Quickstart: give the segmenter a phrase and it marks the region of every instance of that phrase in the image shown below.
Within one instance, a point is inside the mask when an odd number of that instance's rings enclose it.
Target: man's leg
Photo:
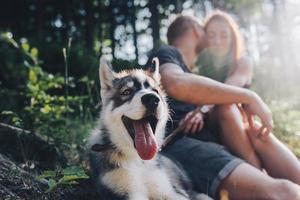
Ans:
[[[300,200],[300,187],[297,185],[287,180],[281,179],[276,179],[272,178],[254,167],[246,163],[243,163],[236,167],[221,183],[218,189],[218,191],[224,190],[228,191],[230,200],[248,200],[264,200],[262,199],[271,200]]]
[[[221,135],[223,143],[229,150],[239,157],[242,158],[252,165],[260,169],[262,168],[260,160],[256,153],[246,132],[246,128],[241,114],[236,104],[232,104],[230,105],[225,105],[217,106],[213,114],[215,119],[217,120],[216,123],[219,123],[221,130]]]
[[[203,193],[207,194],[216,199],[218,199],[218,195],[221,190],[228,190],[230,199],[240,199],[244,200],[248,199],[255,200],[266,199],[271,200],[275,200],[279,199],[284,200],[300,200],[300,190],[299,186],[287,180],[275,179],[262,172],[256,168],[233,156],[220,145],[208,142],[204,142],[199,140],[187,137],[184,137],[169,145],[163,150],[164,155],[176,160],[185,170],[191,179],[196,190]]]

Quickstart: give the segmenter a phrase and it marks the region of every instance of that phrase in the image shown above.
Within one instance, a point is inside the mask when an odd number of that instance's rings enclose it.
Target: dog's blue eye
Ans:
[[[122,92],[121,91],[121,95],[130,95],[132,93],[132,89],[127,89]]]

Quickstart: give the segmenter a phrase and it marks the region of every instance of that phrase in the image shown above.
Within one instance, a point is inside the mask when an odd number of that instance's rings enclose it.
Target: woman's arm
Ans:
[[[224,83],[235,86],[239,87],[243,87],[250,83],[252,78],[253,68],[253,66],[250,59],[248,57],[244,57],[237,61],[237,65],[234,70],[225,81]]]

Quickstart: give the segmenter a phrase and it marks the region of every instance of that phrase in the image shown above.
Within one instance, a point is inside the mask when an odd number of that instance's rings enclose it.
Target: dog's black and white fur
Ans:
[[[163,141],[166,123],[168,118],[168,106],[165,99],[165,95],[160,86],[160,76],[158,70],[158,60],[154,59],[154,70],[145,71],[136,69],[119,73],[114,73],[104,58],[100,58],[100,75],[102,106],[102,110],[100,119],[96,128],[92,133],[89,140],[90,156],[91,168],[101,197],[105,200],[168,200],[209,199],[207,196],[193,193],[189,180],[181,168],[174,164],[173,162],[157,152]]]

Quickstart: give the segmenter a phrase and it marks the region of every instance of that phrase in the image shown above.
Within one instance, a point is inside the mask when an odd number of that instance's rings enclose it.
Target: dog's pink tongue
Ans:
[[[152,159],[155,155],[157,151],[158,147],[157,143],[152,130],[149,123],[145,121],[134,121],[133,124],[135,131],[135,145],[138,153],[140,157],[144,160],[148,160]]]

